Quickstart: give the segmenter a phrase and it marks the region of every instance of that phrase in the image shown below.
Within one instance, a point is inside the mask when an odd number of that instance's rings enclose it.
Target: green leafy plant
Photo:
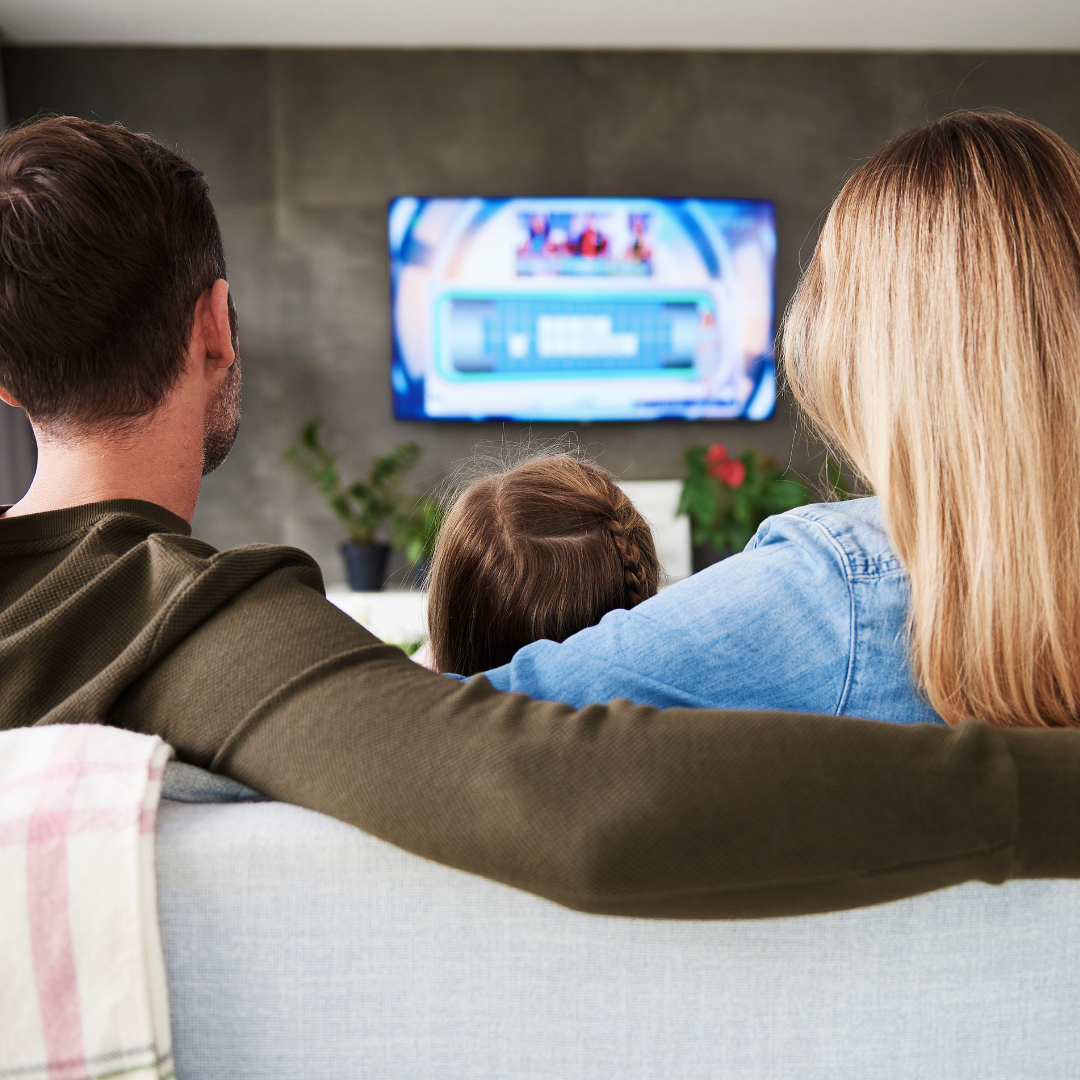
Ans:
[[[833,496],[842,499],[848,498],[851,494],[851,490],[838,463],[830,457],[826,462],[826,474],[828,485]]]
[[[684,455],[684,479],[677,513],[690,517],[692,540],[695,545],[709,544],[718,551],[741,552],[765,518],[813,501],[813,497],[806,485],[796,478],[784,474],[773,460],[751,449],[732,458],[722,443],[688,448]]]
[[[305,424],[298,442],[285,450],[283,459],[314,485],[346,529],[350,542],[359,545],[371,544],[380,526],[399,511],[401,500],[398,490],[401,476],[417,462],[422,452],[415,442],[401,444],[375,459],[366,478],[347,484],[342,480],[336,457],[322,443],[320,431],[324,420],[316,419]]]
[[[394,520],[393,525],[394,537],[393,546],[403,550],[407,564],[414,565],[422,560],[430,560],[433,554],[436,541],[445,517],[445,510],[438,502],[426,497],[420,499],[410,513],[398,513]]]

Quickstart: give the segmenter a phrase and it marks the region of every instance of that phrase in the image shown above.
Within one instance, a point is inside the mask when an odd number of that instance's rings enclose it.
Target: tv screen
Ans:
[[[774,323],[776,230],[774,205],[769,201],[740,199],[493,198],[400,198],[391,201],[389,215],[393,334],[392,383],[396,419],[558,421],[769,418],[775,409]]]

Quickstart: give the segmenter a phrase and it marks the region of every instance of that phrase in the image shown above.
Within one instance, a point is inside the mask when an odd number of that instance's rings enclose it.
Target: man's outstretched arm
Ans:
[[[1012,732],[972,722],[955,730],[802,714],[660,710],[622,702],[579,709],[494,691],[482,677],[464,684],[424,671],[341,616],[312,589],[280,588],[271,579],[222,612],[169,656],[123,710],[132,720],[152,715],[163,686],[169,714],[153,726],[174,743],[181,757],[231,775],[271,796],[328,813],[420,855],[527,890],[578,910],[633,916],[723,918],[787,915],[838,909],[890,900],[974,879],[998,883],[1011,877],[1080,876],[1080,732]],[[253,618],[252,606],[276,596],[276,619]],[[231,712],[229,702],[243,692],[244,714]],[[311,661],[289,667],[289,656],[307,651]]]

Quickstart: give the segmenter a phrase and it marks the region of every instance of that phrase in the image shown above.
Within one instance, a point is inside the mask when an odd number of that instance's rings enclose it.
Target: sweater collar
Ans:
[[[115,499],[11,518],[0,517],[0,543],[46,538],[91,528],[105,517],[114,514],[124,514],[139,517],[150,522],[161,531],[191,536],[191,527],[187,521],[159,505],[141,500]],[[0,506],[0,511],[6,511],[10,505]]]

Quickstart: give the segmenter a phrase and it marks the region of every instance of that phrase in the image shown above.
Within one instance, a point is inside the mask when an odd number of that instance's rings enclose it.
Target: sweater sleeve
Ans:
[[[335,816],[416,854],[541,895],[580,911],[644,917],[737,918],[803,914],[887,901],[973,879],[997,883],[1014,876],[1080,876],[1080,732],[1039,733],[1055,743],[1024,738],[974,722],[952,729],[929,725],[898,726],[828,716],[636,706],[624,700],[578,708],[497,691],[481,676],[463,684],[426,671],[337,612],[314,589],[299,587],[288,571],[249,591],[174,650],[125,698],[125,722],[165,734],[181,759],[212,767],[273,797]]]
[[[533,892],[580,911],[644,917],[745,918],[827,911],[886,901],[975,879],[998,883],[1014,876],[1080,873],[1079,800],[1070,794],[1080,773],[1080,733],[1064,732],[1051,756],[984,724],[895,726],[842,718],[786,714],[653,709],[620,702],[578,710],[494,691],[483,677],[458,685],[387,657],[366,659],[381,690],[356,709],[356,659],[344,655],[252,720],[219,755],[216,766],[270,795],[332,814],[419,855]],[[1046,793],[1046,775],[1057,775],[1057,799]]]
[[[0,628],[4,706],[0,726],[98,720],[163,736],[186,762],[212,767],[277,798],[329,814],[423,856],[521,888],[582,911],[649,917],[724,918],[802,914],[886,901],[972,879],[999,882],[1011,877],[1080,877],[1080,731],[1001,731],[974,722],[952,729],[789,713],[654,708],[621,700],[579,708],[496,691],[484,677],[461,683],[425,671],[326,602],[316,564],[296,550],[258,546],[219,553],[170,529],[181,526],[167,512],[144,504],[102,504],[7,521]]]

